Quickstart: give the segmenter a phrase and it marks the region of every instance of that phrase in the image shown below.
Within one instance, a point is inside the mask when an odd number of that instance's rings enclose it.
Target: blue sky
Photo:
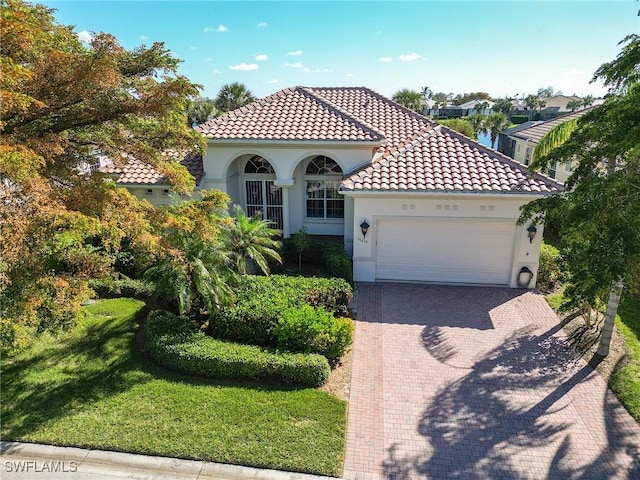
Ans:
[[[245,83],[256,96],[261,97],[288,86],[367,86],[389,97],[400,88],[420,89],[427,85],[434,91],[454,92],[486,91],[495,97],[536,92],[538,88],[550,85],[566,94],[603,94],[606,90],[588,82],[599,65],[614,58],[620,49],[617,43],[627,34],[640,32],[639,4],[634,0],[590,2],[578,1],[503,2],[499,1],[424,1],[420,2],[334,1],[263,1],[257,2],[167,1],[115,2],[85,1],[41,1],[55,10],[59,23],[73,25],[81,37],[100,30],[115,35],[126,49],[161,40],[182,62],[179,72],[203,86],[203,96],[214,97],[223,84],[235,81]]]

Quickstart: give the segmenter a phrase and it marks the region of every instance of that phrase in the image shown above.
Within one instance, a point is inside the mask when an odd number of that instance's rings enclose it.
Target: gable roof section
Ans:
[[[384,136],[381,132],[363,123],[357,118],[346,113],[338,107],[315,95],[308,89],[301,87],[295,87],[282,90],[262,99],[223,115],[195,128],[210,139],[233,140],[345,141],[350,142],[384,142]]]
[[[595,107],[590,107],[588,108],[565,115],[546,121],[538,123],[528,128],[522,129],[514,133],[510,134],[511,137],[529,141],[534,144],[537,144],[543,136],[556,126],[567,121],[579,118]]]
[[[100,171],[112,175],[119,175],[116,182],[122,184],[161,185],[165,185],[166,181],[154,166],[132,158],[124,165],[120,167],[112,162],[100,168]],[[175,161],[179,161],[189,172],[194,178],[196,185],[198,185],[204,176],[203,160],[201,155],[185,155],[172,151],[163,154],[163,156],[168,157]]]
[[[546,176],[536,174],[532,176],[525,167],[505,156],[443,126],[439,126],[395,152],[388,155],[344,179],[341,187],[341,191],[395,191],[418,192],[422,191],[494,193],[549,193],[561,190],[561,185]]]

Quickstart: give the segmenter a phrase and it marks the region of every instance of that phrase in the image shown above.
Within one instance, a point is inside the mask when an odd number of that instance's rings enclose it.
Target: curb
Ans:
[[[273,480],[337,480],[333,477],[319,476],[301,473],[192,460],[99,450],[94,450],[71,447],[62,447],[40,444],[4,441],[0,441],[0,454],[5,464],[11,456],[21,461],[36,460],[52,462],[61,461],[75,464],[77,468],[62,475],[58,474],[50,478],[82,478],[86,475],[152,479],[231,480],[250,479]],[[45,478],[34,470],[34,478]],[[10,475],[3,471],[3,478],[10,478]]]

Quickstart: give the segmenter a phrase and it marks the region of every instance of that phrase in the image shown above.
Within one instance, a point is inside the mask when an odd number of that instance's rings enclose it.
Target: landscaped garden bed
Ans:
[[[99,300],[86,308],[87,318],[75,328],[58,337],[44,335],[35,340],[32,347],[13,357],[2,359],[2,438],[6,440],[36,442],[213,461],[339,476],[341,472],[345,445],[346,403],[325,392],[309,388],[295,388],[269,383],[219,381],[170,371],[156,365],[136,350],[134,338],[143,302],[127,299]]]

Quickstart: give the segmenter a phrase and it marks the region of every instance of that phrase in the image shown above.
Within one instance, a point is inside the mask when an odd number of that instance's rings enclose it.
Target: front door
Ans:
[[[257,212],[261,212],[262,218],[272,222],[271,227],[283,230],[283,217],[282,188],[275,185],[273,180],[245,180],[246,208],[247,215],[252,216]]]

